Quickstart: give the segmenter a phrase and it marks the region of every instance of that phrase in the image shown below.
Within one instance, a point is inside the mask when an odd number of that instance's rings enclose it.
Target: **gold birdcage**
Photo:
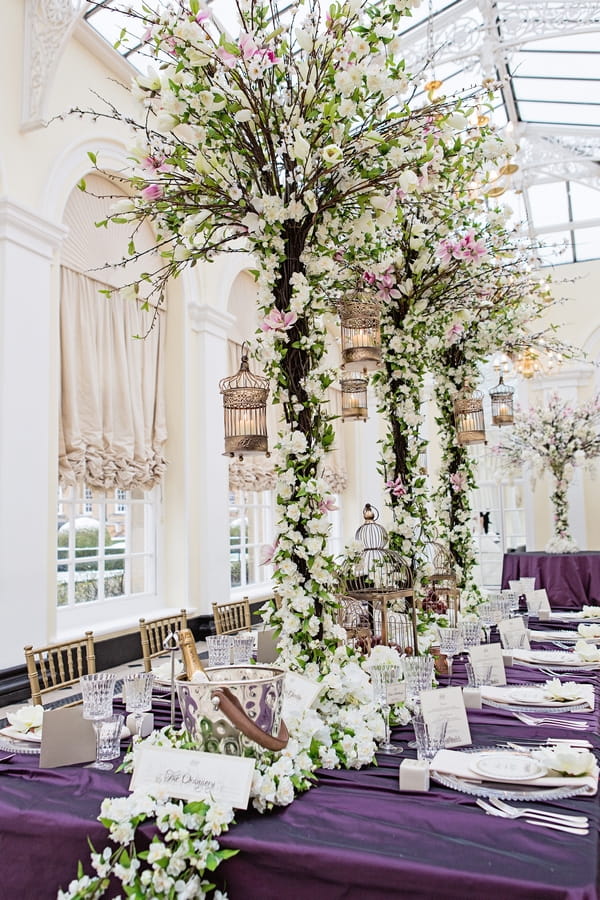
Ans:
[[[368,379],[363,375],[351,375],[340,378],[341,396],[341,412],[343,421],[361,420],[366,421],[368,417],[368,402],[367,397]]]
[[[363,511],[364,523],[356,530],[355,537],[364,547],[359,555],[350,557],[343,562],[338,573],[340,593],[368,604],[370,627],[382,644],[389,644],[388,606],[393,600],[396,611],[407,616],[410,621],[411,639],[409,643],[416,653],[417,646],[416,615],[414,600],[412,571],[408,563],[401,554],[388,548],[388,536],[386,530],[376,522],[379,512],[367,502]]]
[[[377,300],[352,298],[344,300],[339,303],[338,310],[340,318],[342,359],[344,368],[348,370],[370,371],[380,366],[382,353],[381,346],[381,306]]]
[[[514,424],[514,389],[504,383],[503,376],[500,374],[499,383],[489,391],[491,401],[492,423],[500,427]]]
[[[454,415],[458,444],[466,445],[486,442],[485,423],[483,405],[483,393],[479,391],[469,391],[461,390],[454,399]]]
[[[269,457],[266,412],[266,407],[269,390],[269,383],[267,378],[253,374],[249,368],[246,344],[243,343],[240,367],[236,375],[221,379],[219,386],[223,397],[225,444],[225,455],[242,459],[246,455],[254,455],[264,453]]]

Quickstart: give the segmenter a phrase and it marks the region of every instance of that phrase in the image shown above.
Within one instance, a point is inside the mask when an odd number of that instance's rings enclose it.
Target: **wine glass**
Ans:
[[[477,606],[477,613],[481,620],[483,626],[486,639],[486,643],[490,643],[491,639],[491,629],[496,623],[496,611],[490,601],[484,601]]]
[[[135,732],[141,735],[141,724],[144,713],[151,710],[152,702],[153,672],[138,672],[136,673],[127,673],[123,679],[123,691],[126,708],[127,713],[133,713],[135,725]]]
[[[463,650],[466,654],[472,646],[478,646],[481,642],[481,622],[479,618],[472,620],[463,620],[460,626]]]
[[[378,750],[384,753],[398,755],[402,753],[402,749],[392,744],[390,738],[390,705],[388,699],[388,686],[395,683],[399,682],[401,677],[401,667],[393,665],[380,665],[371,667],[371,675],[373,687],[374,698],[379,705],[384,719],[385,731],[384,741],[379,746]]]
[[[440,638],[440,652],[447,658],[448,673],[449,681],[451,681],[452,673],[453,657],[460,652],[461,644],[461,630],[457,627],[438,627]]]
[[[113,673],[102,672],[81,676],[80,682],[83,704],[83,718],[92,721],[96,736],[96,758],[90,767],[103,770],[112,770],[112,763],[100,760],[101,728],[102,721],[111,718],[112,712],[114,689],[117,676]]]

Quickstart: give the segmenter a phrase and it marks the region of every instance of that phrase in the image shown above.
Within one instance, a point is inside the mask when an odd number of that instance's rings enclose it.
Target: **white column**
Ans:
[[[56,527],[59,371],[58,314],[58,281],[52,258],[66,233],[65,229],[3,198],[0,202],[0,592],[2,606],[2,628],[0,632],[0,656],[2,668],[24,663],[23,646],[28,643],[43,644],[53,635],[56,611]]]
[[[233,317],[210,306],[190,302],[188,309],[191,326],[188,411],[189,431],[189,543],[189,586],[190,604],[202,613],[210,613],[212,602],[226,602],[230,594],[228,473],[229,461],[223,456],[224,440],[222,399],[219,389],[219,380],[229,374],[227,340],[234,322]]]

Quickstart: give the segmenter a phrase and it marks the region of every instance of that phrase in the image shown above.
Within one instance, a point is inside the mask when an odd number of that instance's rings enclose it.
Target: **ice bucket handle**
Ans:
[[[218,687],[210,693],[216,707],[220,709],[236,728],[248,738],[266,749],[276,751],[282,750],[287,746],[289,739],[289,734],[286,726],[282,719],[278,735],[274,736],[266,732],[254,723],[246,714],[237,698],[227,687]]]

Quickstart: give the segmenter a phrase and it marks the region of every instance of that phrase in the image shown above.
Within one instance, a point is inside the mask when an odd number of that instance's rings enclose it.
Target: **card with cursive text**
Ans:
[[[440,689],[424,691],[420,695],[421,708],[424,721],[428,726],[446,720],[447,726],[445,744],[447,748],[470,745],[472,742],[462,690],[460,687],[448,687]]]
[[[129,787],[130,791],[142,790],[149,794],[158,791],[171,797],[187,800],[200,800],[209,796],[233,807],[241,809],[247,808],[254,769],[254,760],[250,758],[152,746],[142,744],[135,752],[133,773]]]
[[[548,612],[551,609],[547,592],[545,588],[541,588],[526,593],[526,600],[528,609],[530,613]]]
[[[285,721],[299,716],[312,705],[323,689],[323,684],[312,681],[309,679],[291,672],[287,672],[285,678],[285,688],[282,709],[282,716]]]

